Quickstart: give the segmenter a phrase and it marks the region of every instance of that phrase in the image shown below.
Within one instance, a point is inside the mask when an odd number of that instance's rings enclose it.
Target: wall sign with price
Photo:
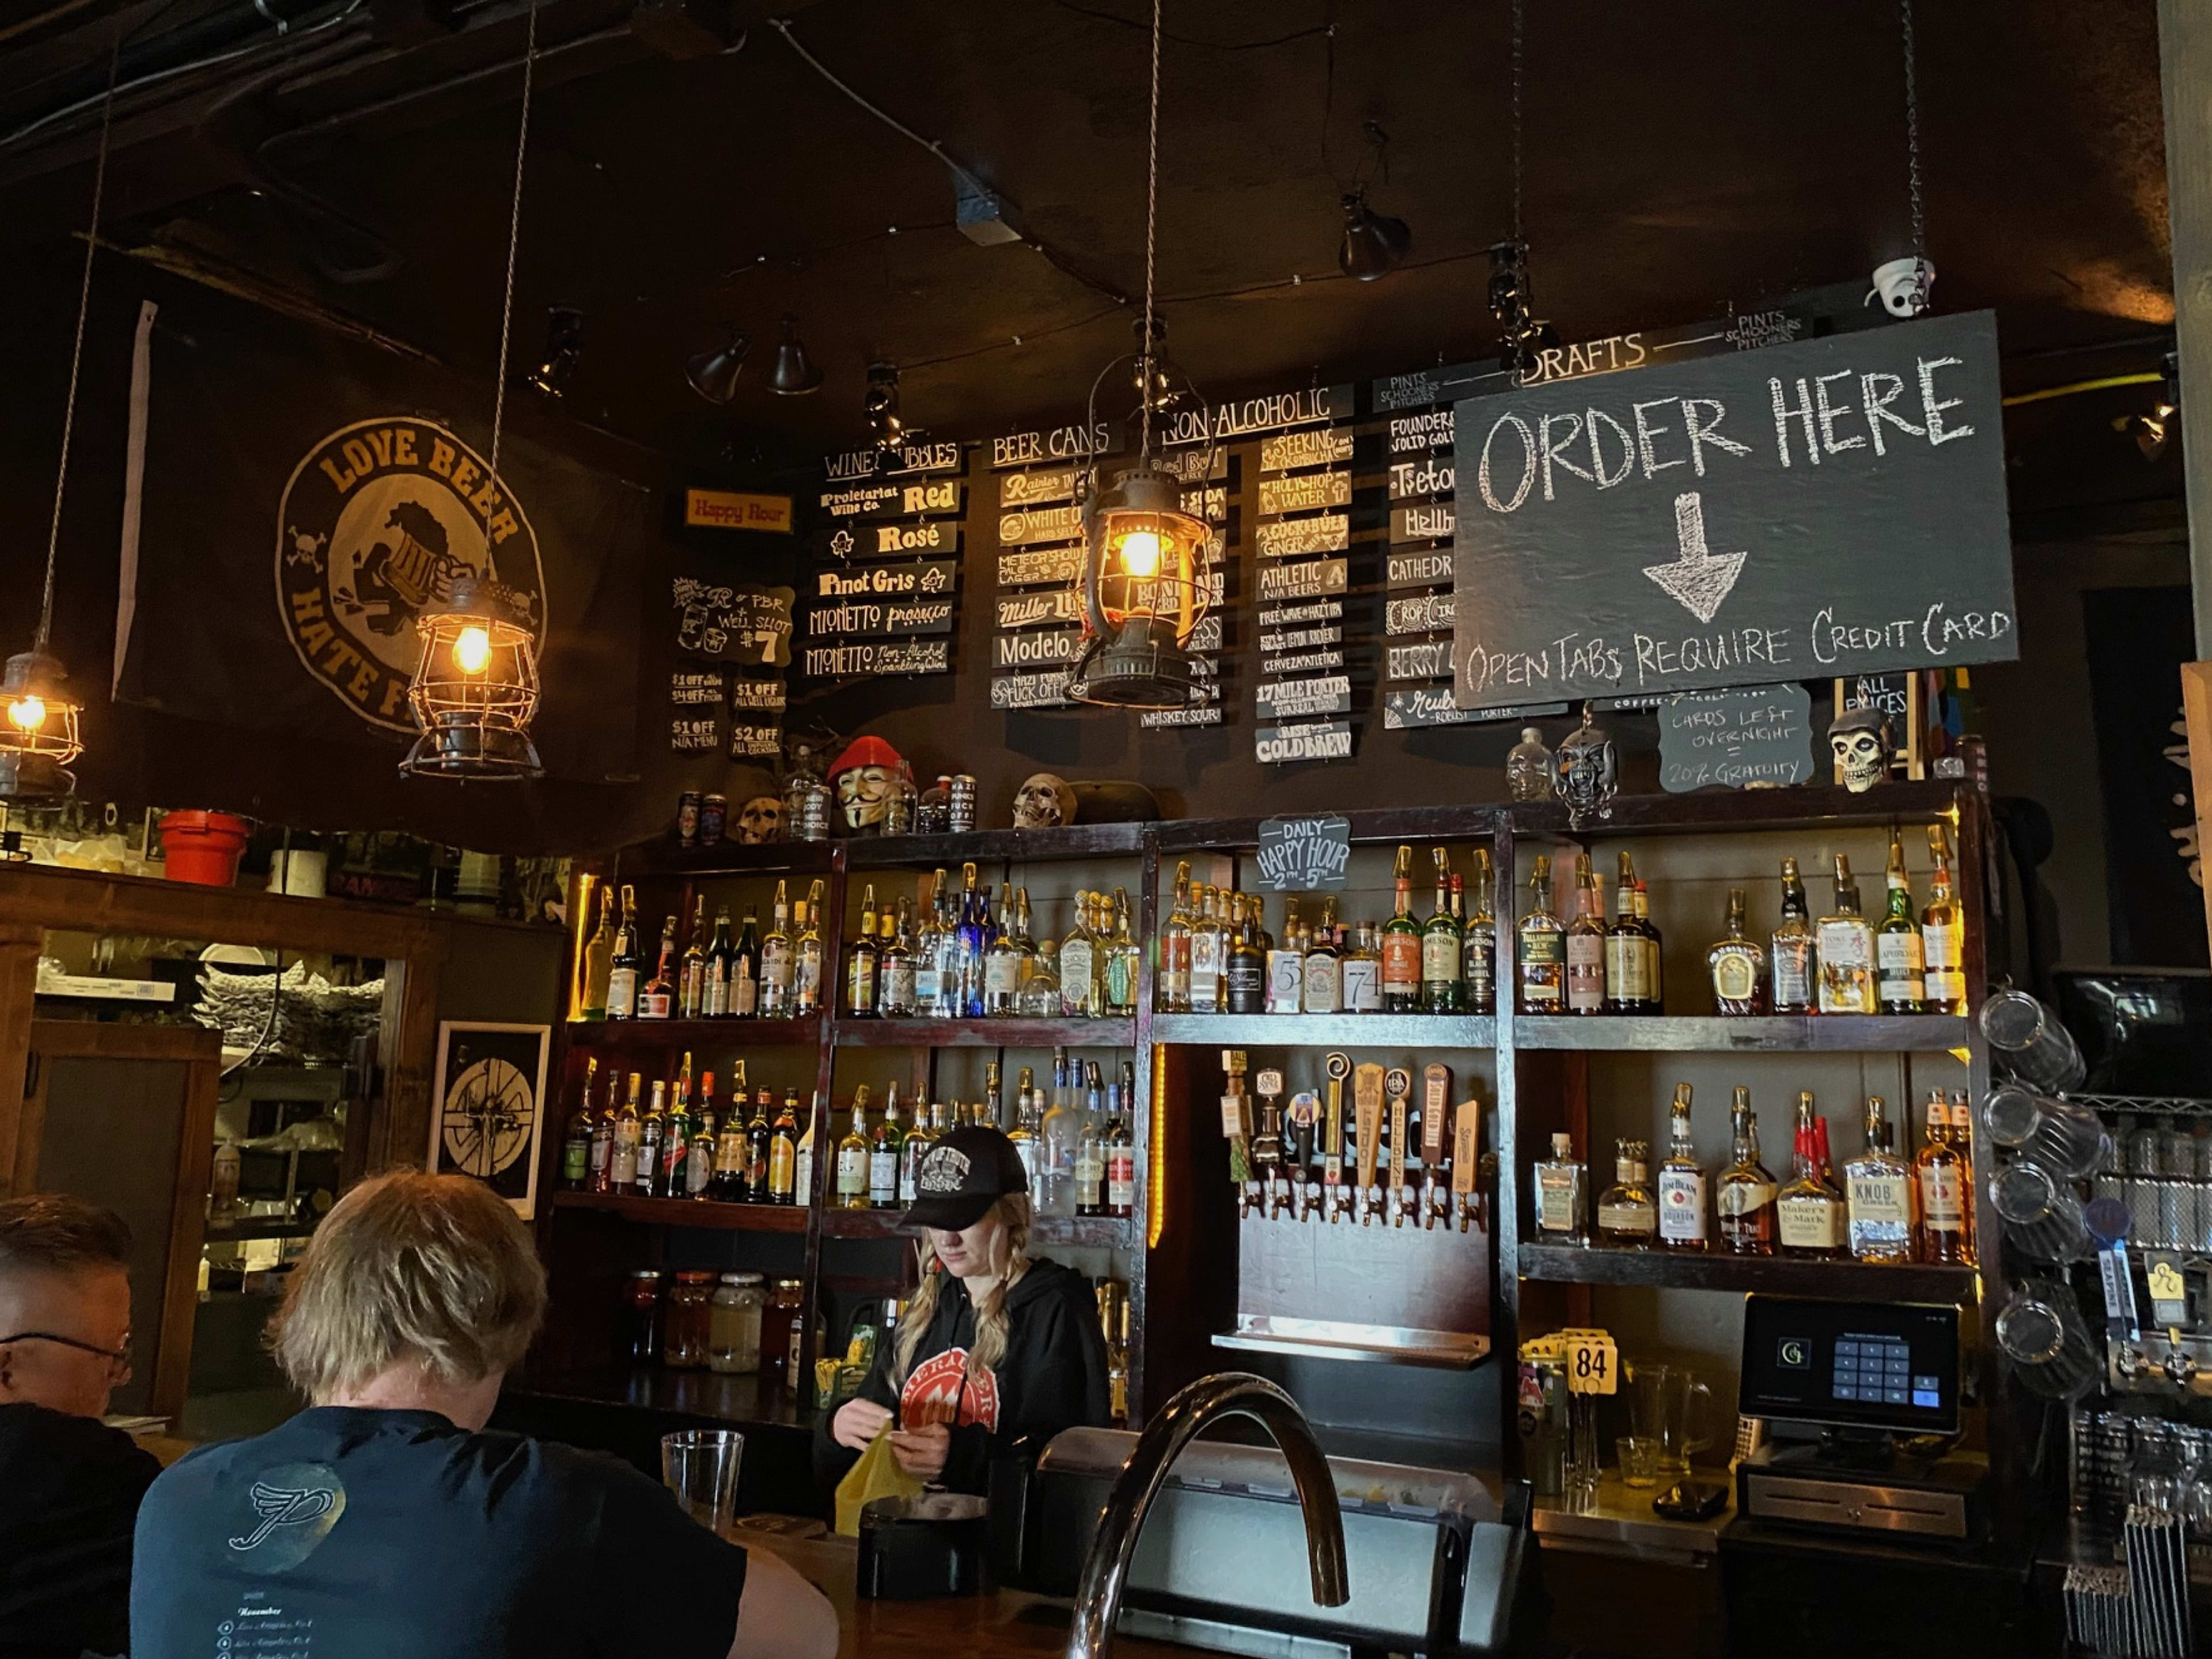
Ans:
[[[1613,1339],[1601,1330],[1563,1330],[1560,1334],[1565,1357],[1570,1394],[1611,1395],[1618,1391],[1619,1355]]]

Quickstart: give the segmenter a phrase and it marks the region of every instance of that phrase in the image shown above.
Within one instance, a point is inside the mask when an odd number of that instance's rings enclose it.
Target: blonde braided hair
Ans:
[[[994,1266],[999,1271],[995,1284],[975,1304],[975,1337],[968,1354],[967,1373],[971,1378],[1003,1360],[1009,1344],[1009,1322],[1006,1309],[1007,1295],[1030,1266],[1027,1252],[1032,1215],[1030,1198],[1025,1193],[1001,1196],[986,1215],[998,1220],[1003,1229]],[[913,1367],[915,1354],[933,1317],[945,1278],[926,1230],[916,1249],[921,1281],[899,1323],[895,1346],[896,1362],[891,1380],[894,1389],[902,1389]]]

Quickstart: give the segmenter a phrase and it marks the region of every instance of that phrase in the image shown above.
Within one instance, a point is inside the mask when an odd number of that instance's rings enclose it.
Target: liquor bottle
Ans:
[[[982,974],[983,994],[982,1012],[990,1017],[1012,1017],[1019,1012],[1020,993],[1035,957],[1034,945],[1027,938],[1021,908],[1017,907],[1012,924],[1003,928],[985,953]]]
[[[678,981],[678,1017],[688,1020],[702,1018],[705,1009],[707,977],[705,938],[707,931],[704,896],[697,897],[688,941],[680,957]]]
[[[1732,1150],[1730,1164],[1719,1174],[1715,1185],[1715,1202],[1722,1249],[1732,1254],[1762,1256],[1773,1255],[1775,1179],[1760,1161],[1755,1115],[1751,1109],[1747,1087],[1736,1086],[1732,1104]]]
[[[1048,937],[1036,945],[1030,961],[1024,987],[1017,1000],[1017,1010],[1024,1017],[1044,1018],[1061,1018],[1065,1012],[1058,963],[1058,945]]]
[[[731,1085],[730,1107],[717,1139],[713,1172],[706,1196],[721,1203],[750,1201],[752,1155],[745,1111],[748,1096],[743,1060],[736,1060]]]
[[[1606,929],[1601,916],[1601,897],[1589,854],[1578,854],[1576,865],[1577,911],[1565,929],[1564,950],[1566,1012],[1576,1014],[1595,1014],[1603,1011],[1606,987]]]
[[[1297,897],[1293,895],[1285,900],[1285,916],[1282,936],[1267,953],[1265,963],[1265,1011],[1271,1014],[1294,1014],[1302,1011],[1304,1000],[1304,928],[1298,915]]]
[[[1225,900],[1212,886],[1200,883],[1194,889],[1191,938],[1191,1007],[1196,1012],[1219,1012],[1226,1008],[1226,933]]]
[[[1745,933],[1746,896],[1742,888],[1730,890],[1724,934],[1707,951],[1707,962],[1717,1012],[1723,1015],[1747,1016],[1759,1014],[1765,1010],[1767,992],[1766,955],[1765,950]]]
[[[877,943],[878,920],[873,884],[865,886],[860,925],[844,964],[846,1010],[855,1018],[874,1018],[878,1012],[879,957]]]
[[[1016,1115],[1013,1127],[1006,1131],[1023,1167],[1033,1194],[1036,1189],[1040,1161],[1037,1133],[1041,1109],[1033,1112],[1033,1067],[1023,1066],[1018,1075],[1016,1094]],[[995,1125],[1000,1121],[999,1081],[994,1062],[987,1083],[991,1121]]]
[[[1432,912],[1423,924],[1420,937],[1420,1008],[1431,1013],[1460,1012],[1463,1006],[1462,956],[1462,926],[1451,909],[1452,876],[1446,848],[1432,848],[1437,879]]]
[[[1133,1133],[1131,1126],[1135,1109],[1134,1071],[1133,1061],[1122,1062],[1121,1079],[1109,1103],[1109,1126],[1106,1139],[1106,1214],[1126,1218],[1133,1213],[1136,1164]]]
[[[1702,1252],[1709,1249],[1708,1179],[1695,1152],[1691,1127],[1692,1084],[1677,1083],[1671,1108],[1668,1156],[1660,1164],[1657,1178],[1657,1243],[1663,1251]]]
[[[1336,899],[1332,895],[1324,898],[1322,917],[1303,958],[1302,1010],[1309,1013],[1335,1013],[1342,1008],[1340,958],[1336,941]]]
[[[799,1176],[801,1136],[797,1121],[795,1093],[787,1091],[772,1125],[769,1153],[767,1202],[780,1205],[807,1204],[811,1202],[811,1156],[813,1126],[811,1117],[804,1136],[809,1167],[805,1182],[801,1185]],[[762,1201],[756,1191],[754,1202]]]
[[[915,927],[913,937],[915,1011],[918,1015],[933,1018],[943,1012],[939,1005],[940,975],[939,964],[942,951],[940,921],[946,876],[942,866],[935,871],[926,907],[917,892],[915,902]]]
[[[1951,1141],[1949,1111],[1942,1090],[1931,1090],[1926,1104],[1923,1143],[1914,1162],[1920,1208],[1918,1255],[1922,1261],[1941,1264],[1965,1264],[1972,1261],[1967,1209],[1972,1188],[1970,1164],[1966,1155]]]
[[[1587,1196],[1586,1171],[1573,1154],[1571,1135],[1559,1131],[1551,1136],[1551,1158],[1537,1162],[1534,1167],[1535,1198],[1534,1224],[1540,1242],[1559,1243],[1584,1243],[1588,1242],[1586,1215]]]
[[[759,1015],[763,949],[757,930],[757,908],[749,902],[744,908],[743,923],[730,957],[727,1013],[733,1018],[752,1018]]]
[[[714,1102],[715,1074],[710,1071],[703,1073],[694,1121],[690,1155],[686,1167],[686,1197],[703,1200],[708,1197],[719,1158],[718,1115]]]
[[[985,1098],[975,1106],[975,1121],[979,1127],[1007,1128],[1003,1109],[1001,1076],[999,1062],[994,1060],[986,1063]]]
[[[848,1132],[837,1143],[835,1167],[834,1206],[854,1210],[869,1206],[871,1150],[866,1116],[869,1091],[868,1085],[857,1085],[851,1103],[851,1115]]]
[[[985,961],[995,938],[989,914],[988,895],[978,888],[976,866],[971,862],[964,864],[960,914],[956,930],[954,959],[958,1001],[955,1012],[957,1017],[979,1018],[985,1014]]]
[[[656,1195],[660,1172],[659,1163],[662,1143],[665,1130],[665,1083],[657,1079],[651,1085],[649,1107],[639,1127],[632,1191],[635,1196],[648,1197]]]
[[[1774,1203],[1780,1253],[1791,1255],[1832,1259],[1845,1254],[1846,1202],[1830,1182],[1819,1152],[1813,1093],[1801,1091],[1797,1096],[1793,1179],[1780,1188]]]
[[[1613,1248],[1650,1249],[1656,1238],[1657,1204],[1648,1182],[1649,1145],[1643,1139],[1622,1139],[1616,1142],[1616,1182],[1600,1196],[1597,1207],[1595,1234],[1598,1244]]]
[[[752,1114],[746,1124],[744,1200],[760,1205],[773,1202],[772,1176],[775,1139],[770,1109],[773,1101],[772,1091],[764,1084],[756,1092]]]
[[[1037,1215],[1048,1218],[1066,1218],[1074,1214],[1075,1165],[1081,1130],[1081,1114],[1071,1091],[1066,1048],[1055,1048],[1050,1103],[1042,1116],[1036,1145],[1037,1164],[1032,1184],[1033,1200]]]
[[[694,1120],[691,1114],[691,1054],[684,1053],[672,1102],[664,1126],[660,1164],[654,1188],[659,1197],[684,1198]]]
[[[1633,921],[1643,937],[1645,968],[1644,972],[1645,997],[1640,1012],[1656,1016],[1664,1012],[1663,935],[1650,918],[1650,891],[1649,883],[1639,877],[1634,882]]]
[[[1077,1216],[1094,1217],[1104,1214],[1105,1141],[1108,1130],[1103,1087],[1098,1063],[1093,1060],[1085,1064],[1085,1082],[1074,1168],[1074,1207]]]
[[[1876,930],[1877,1002],[1884,1014],[1916,1014],[1923,1012],[1925,1000],[1924,944],[1912,902],[1900,840],[1893,835],[1887,872],[1887,914]]]
[[[1629,852],[1620,853],[1614,922],[1606,930],[1604,946],[1604,1012],[1624,1014],[1650,1012],[1648,984],[1650,954],[1643,929],[1637,925],[1634,910],[1637,884]]]
[[[762,940],[760,953],[760,975],[757,1006],[760,1017],[769,1018],[788,1018],[793,1012],[793,948],[790,930],[791,915],[786,883],[779,880],[773,900],[770,927]]]
[[[1850,1255],[1860,1261],[1896,1264],[1911,1261],[1914,1251],[1915,1182],[1912,1169],[1895,1154],[1893,1130],[1882,1097],[1869,1095],[1866,1105],[1863,1151],[1844,1165],[1847,1211],[1847,1242]]]
[[[900,1125],[898,1085],[895,1079],[888,1085],[883,1115],[873,1133],[869,1144],[868,1201],[872,1207],[887,1208],[897,1206],[902,1151],[906,1136]]]
[[[900,1148],[896,1186],[896,1203],[902,1207],[909,1206],[919,1199],[918,1177],[921,1164],[938,1139],[949,1129],[949,1106],[941,1101],[925,1108],[917,1102],[914,1126],[907,1131]]]
[[[884,949],[878,971],[878,1001],[881,1013],[887,1018],[908,1018],[916,1014],[918,1003],[918,966],[912,938],[911,900],[902,897],[898,900],[895,927],[890,943]]]
[[[1125,1017],[1134,1013],[1138,1000],[1143,958],[1143,948],[1133,936],[1129,898],[1125,890],[1116,887],[1112,902],[1113,935],[1106,955],[1106,1010],[1110,1016]]]
[[[587,1190],[598,1194],[611,1191],[612,1156],[616,1121],[619,1115],[617,1104],[617,1078],[611,1069],[607,1078],[600,1107],[593,1117],[588,1156]]]
[[[1870,1014],[1876,1012],[1874,933],[1862,913],[1858,890],[1844,854],[1834,854],[1835,913],[1821,918],[1818,925],[1819,1012],[1824,1014]]]
[[[700,1016],[707,1018],[725,1018],[732,1012],[730,1006],[731,970],[735,953],[732,936],[730,915],[726,906],[719,907],[712,935],[703,955]]]
[[[637,991],[636,1018],[668,1020],[674,1012],[678,971],[676,937],[678,919],[672,915],[665,920],[655,972]]]
[[[603,883],[600,886],[598,923],[584,951],[580,987],[580,1017],[586,1020],[603,1020],[607,1018],[607,1008],[618,926],[616,917],[613,886]]]
[[[1256,918],[1259,899],[1232,892],[1228,896],[1232,932],[1225,967],[1228,1012],[1258,1015],[1267,1011],[1267,974],[1266,957]]]
[[[1417,1012],[1421,1005],[1422,962],[1422,930],[1411,913],[1412,848],[1402,844],[1397,849],[1394,876],[1395,912],[1381,931],[1382,1011],[1391,1012]]]
[[[1809,909],[1796,858],[1784,857],[1781,862],[1781,917],[1771,937],[1771,1009],[1777,1016],[1815,1012],[1815,988],[1818,977],[1814,940],[1809,922]]]
[[[1160,934],[1156,1000],[1160,1012],[1191,1012],[1191,961],[1194,928],[1190,908],[1189,862],[1178,861],[1170,914]]]
[[[1059,945],[1056,964],[1059,978],[1060,1012],[1070,1017],[1085,1017],[1104,1012],[1104,976],[1100,970],[1101,940],[1093,929],[1090,893],[1079,891],[1075,895],[1071,927]]]
[[[585,1191],[590,1182],[595,1120],[592,1099],[592,1086],[598,1065],[597,1056],[587,1056],[586,1071],[576,1109],[569,1118],[562,1144],[561,1183],[563,1189],[573,1192]]]
[[[1343,1010],[1347,1012],[1369,1013],[1382,1012],[1382,955],[1375,924],[1363,921],[1357,928],[1352,950],[1340,955],[1340,971]]]
[[[620,916],[610,972],[605,1017],[611,1019],[635,1018],[637,1000],[644,968],[638,945],[635,924],[636,911],[634,888],[627,884],[623,887]]]
[[[626,1103],[613,1127],[611,1148],[608,1189],[621,1194],[634,1192],[639,1153],[642,1138],[642,1121],[640,1110],[641,1079],[638,1073],[629,1073]]]
[[[821,932],[823,885],[818,879],[811,884],[807,900],[796,917],[793,951],[792,1011],[795,1016],[805,1017],[820,1012],[825,949]]]
[[[1494,878],[1491,854],[1487,848],[1479,847],[1474,852],[1474,870],[1469,908],[1471,913],[1462,945],[1465,1010],[1474,1014],[1492,1015],[1497,1012],[1496,959],[1496,921],[1492,889]]]
[[[1529,908],[1517,925],[1517,957],[1521,1012],[1532,1015],[1558,1014],[1563,1011],[1565,990],[1565,929],[1551,907],[1551,863],[1548,855],[1538,854],[1530,878]]]
[[[1926,1012],[1956,1015],[1965,1012],[1966,988],[1963,965],[1964,921],[1962,911],[1953,897],[1949,849],[1944,827],[1940,822],[1929,827],[1929,848],[1934,865],[1929,902],[1920,915],[1924,971],[1924,1008]]]

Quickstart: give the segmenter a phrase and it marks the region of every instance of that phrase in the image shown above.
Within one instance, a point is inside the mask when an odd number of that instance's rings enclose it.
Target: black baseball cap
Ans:
[[[1028,1192],[1028,1173],[1011,1139],[996,1127],[969,1125],[954,1129],[938,1140],[923,1158],[915,1177],[917,1197],[902,1218],[906,1224],[957,1231],[976,1224],[1002,1196]]]

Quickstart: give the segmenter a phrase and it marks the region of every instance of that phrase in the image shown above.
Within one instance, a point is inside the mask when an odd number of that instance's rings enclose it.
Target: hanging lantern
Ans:
[[[1070,677],[1069,695],[1079,702],[1108,706],[1155,708],[1186,706],[1203,695],[1188,647],[1211,603],[1203,568],[1208,533],[1204,521],[1182,508],[1180,483],[1172,477],[1143,464],[1093,496],[1085,511],[1085,543],[1082,588],[1085,641]]]
[[[66,767],[83,751],[77,723],[82,704],[65,690],[66,675],[58,659],[35,650],[9,657],[0,680],[0,800],[25,805],[64,799],[73,790],[75,780]]]
[[[445,602],[427,605],[416,621],[423,647],[409,691],[409,702],[421,734],[399,768],[407,775],[469,780],[525,780],[542,776],[543,768],[527,731],[539,693],[536,639],[510,590],[488,578],[455,577]]]

